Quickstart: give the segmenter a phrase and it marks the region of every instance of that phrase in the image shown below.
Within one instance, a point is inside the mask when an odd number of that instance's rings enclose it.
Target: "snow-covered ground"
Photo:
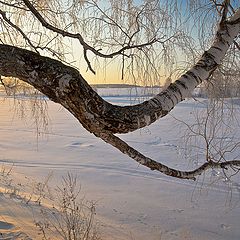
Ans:
[[[229,188],[225,182],[220,180],[216,183],[210,182],[209,176],[214,173],[210,172],[196,182],[171,178],[145,168],[139,165],[129,158],[86,131],[73,116],[60,106],[47,100],[48,117],[47,128],[42,127],[41,119],[32,117],[29,110],[21,111],[22,103],[17,101],[10,97],[2,97],[0,99],[0,168],[8,168],[14,165],[11,174],[18,186],[25,184],[31,185],[32,181],[43,181],[49,174],[53,175],[50,181],[51,186],[60,185],[62,176],[70,172],[77,175],[82,187],[81,192],[85,198],[96,202],[97,217],[100,222],[100,230],[104,239],[125,240],[129,239],[146,240],[175,240],[179,239],[212,240],[240,239],[240,217],[239,192],[235,187]],[[189,122],[193,121],[193,108],[202,110],[204,105],[197,105],[195,101],[191,99],[177,105],[171,114],[144,129],[121,136],[129,143],[146,155],[173,167],[183,169],[190,169],[195,166],[183,157],[185,145],[182,137],[184,133],[182,125],[170,115]],[[40,239],[33,222],[37,217],[34,210],[36,206],[23,204],[19,199],[1,193],[0,198],[0,239],[27,239],[26,234],[32,239]],[[119,104],[129,104],[129,97],[106,97],[108,101]],[[30,103],[27,97],[24,101]],[[38,120],[38,129],[35,127]]]

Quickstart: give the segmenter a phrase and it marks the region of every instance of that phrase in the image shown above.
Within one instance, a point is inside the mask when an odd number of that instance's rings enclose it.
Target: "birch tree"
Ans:
[[[29,84],[44,94],[51,100],[62,105],[82,124],[84,128],[144,166],[170,176],[178,178],[195,180],[196,176],[200,175],[209,168],[220,168],[225,169],[230,166],[240,167],[240,160],[215,161],[208,158],[202,166],[192,170],[186,171],[171,168],[142,154],[116,135],[131,132],[149,125],[168,114],[177,104],[185,99],[199,84],[210,79],[215,70],[223,66],[227,55],[231,60],[227,62],[228,72],[235,67],[239,70],[239,61],[240,5],[238,0],[181,1],[173,0],[144,0],[140,1],[124,0],[95,1],[79,0],[41,0],[37,1],[29,0],[5,0],[0,2],[0,42],[0,75],[4,77],[17,78]],[[182,69],[189,68],[185,71],[174,75],[178,78],[164,90],[152,98],[139,104],[131,106],[119,106],[111,104],[100,97],[91,87],[81,73],[87,68],[91,74],[97,74],[97,62],[115,60],[120,65],[122,78],[128,76],[138,80],[142,83],[146,82],[151,83],[161,77],[161,67],[173,75],[173,68],[183,53],[187,60]],[[68,45],[70,41],[78,46],[77,55],[82,57],[86,64],[86,68],[72,66],[68,60]],[[198,39],[202,40],[197,43],[198,50],[203,50],[201,55],[193,43]],[[188,19],[194,19],[190,24]]]

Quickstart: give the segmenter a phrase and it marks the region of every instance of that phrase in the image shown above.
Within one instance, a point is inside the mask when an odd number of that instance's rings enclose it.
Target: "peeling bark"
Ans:
[[[132,148],[119,138],[113,135],[115,133],[125,133],[139,129],[150,124],[169,113],[174,106],[186,97],[204,80],[208,78],[221,62],[224,57],[229,46],[233,43],[234,39],[240,32],[240,10],[238,10],[230,20],[221,23],[217,32],[215,40],[210,49],[204,53],[199,61],[188,71],[175,82],[171,84],[168,88],[151,99],[140,104],[132,106],[119,106],[113,105],[103,100],[88,84],[77,70],[58,61],[47,57],[40,56],[39,54],[12,46],[0,44],[0,74],[4,76],[16,77],[30,84],[55,102],[59,103],[71,112],[80,122],[86,129],[129,156],[139,163],[148,167],[153,170],[157,170],[167,175],[180,178],[193,179],[211,166],[222,167],[222,165],[215,163],[209,163],[193,171],[188,172],[175,170],[144,156],[136,150]]]

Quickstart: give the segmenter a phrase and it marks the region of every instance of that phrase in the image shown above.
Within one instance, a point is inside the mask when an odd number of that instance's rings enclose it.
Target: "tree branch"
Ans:
[[[152,170],[155,170],[160,172],[166,175],[177,178],[184,179],[196,180],[196,177],[200,175],[204,172],[211,168],[216,168],[225,169],[225,170],[229,167],[235,166],[240,167],[240,160],[236,160],[221,162],[216,162],[211,160],[206,162],[199,167],[193,170],[189,171],[183,171],[171,168],[165,165],[150,158],[145,156],[135,149],[130,146],[125,142],[118,137],[110,133],[101,133],[103,132],[99,133],[99,137],[119,150],[133,159],[140,164]]]
[[[37,49],[33,44],[29,38],[27,36],[22,30],[21,28],[11,22],[11,20],[6,17],[6,12],[5,12],[1,10],[0,9],[0,14],[5,21],[12,27],[19,32],[29,45],[38,53]]]
[[[42,25],[44,27],[50,30],[63,36],[63,37],[67,37],[75,39],[79,39],[78,40],[84,49],[84,57],[87,63],[90,70],[95,74],[95,72],[91,66],[91,64],[88,58],[87,57],[87,52],[88,50],[92,52],[97,56],[104,58],[112,58],[118,55],[120,55],[124,53],[124,51],[135,48],[141,48],[152,45],[153,44],[157,42],[158,42],[158,40],[154,38],[148,42],[147,42],[140,44],[127,45],[118,50],[118,51],[107,54],[102,53],[91,46],[85,42],[81,34],[79,33],[73,33],[63,30],[52,25],[47,22],[37,10],[31,3],[29,0],[22,0],[25,4]]]
[[[27,11],[29,10],[23,7],[19,6],[17,6],[21,4],[16,5],[18,4],[5,3],[7,2],[0,1],[0,3],[7,6],[16,8],[22,10]]]
[[[215,40],[210,49],[204,53],[199,61],[188,71],[172,84],[164,91],[148,101],[132,106],[115,106],[103,100],[89,85],[80,74],[77,70],[58,61],[40,55],[30,51],[7,45],[0,45],[0,75],[20,78],[33,86],[54,101],[59,103],[72,113],[86,129],[121,151],[141,164],[148,167],[153,170],[157,170],[165,174],[179,178],[191,179],[212,167],[224,168],[231,165],[240,166],[239,161],[231,161],[222,163],[210,161],[195,170],[187,172],[175,170],[144,156],[119,138],[113,135],[115,133],[124,133],[135,130],[150,124],[169,113],[169,112],[177,103],[181,101],[199,84],[210,76],[224,57],[229,47],[233,42],[235,37],[239,34],[240,28],[240,10],[238,10],[230,20],[219,25]],[[55,27],[51,26],[50,29]]]
[[[229,47],[240,30],[240,23],[227,25],[223,26],[222,24],[217,32],[217,36],[211,48],[205,52],[199,61],[188,71],[175,82],[171,84],[168,88],[151,99],[140,104],[129,106],[119,106],[113,105],[105,101],[90,87],[77,70],[63,64],[59,61],[40,56],[29,51],[6,45],[0,45],[0,74],[7,76],[14,76],[26,81],[51,98],[58,102],[62,101],[59,96],[63,98],[72,98],[72,104],[77,109],[80,101],[83,106],[82,111],[87,111],[95,119],[95,123],[101,128],[112,133],[126,133],[143,127],[149,125],[158,119],[168,114],[177,103],[183,100],[192,92],[195,87],[208,78],[220,63]],[[68,75],[68,80],[67,84],[60,87],[62,79],[58,76],[63,76],[66,72]],[[13,66],[6,68],[7,64],[13,62]],[[34,79],[32,77],[35,73],[38,77]],[[240,9],[236,14],[240,15]],[[27,68],[28,70],[27,75],[25,75]],[[72,97],[74,94],[75,98]]]

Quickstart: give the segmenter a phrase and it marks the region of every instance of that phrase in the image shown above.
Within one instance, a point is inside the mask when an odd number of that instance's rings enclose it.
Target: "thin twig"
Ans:
[[[115,56],[123,54],[124,51],[129,50],[134,48],[139,49],[143,48],[144,47],[149,46],[159,41],[157,40],[159,39],[154,38],[147,42],[140,44],[127,45],[123,47],[117,51],[107,54],[102,53],[98,50],[91,46],[87,43],[85,41],[80,33],[72,33],[61,29],[54,26],[47,22],[32,4],[29,0],[23,0],[23,1],[36,18],[37,18],[42,25],[44,27],[63,36],[63,37],[67,37],[75,39],[79,39],[78,40],[83,47],[84,49],[84,57],[87,63],[90,70],[95,74],[95,72],[91,66],[91,64],[87,56],[87,51],[89,50],[95,54],[96,55],[103,58],[112,58]]]

